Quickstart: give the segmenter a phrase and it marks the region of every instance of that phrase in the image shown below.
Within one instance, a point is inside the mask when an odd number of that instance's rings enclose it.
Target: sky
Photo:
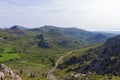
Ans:
[[[112,31],[119,31],[120,29],[120,0],[0,0],[0,26],[1,28],[13,26],[11,25],[19,25],[28,27],[32,28],[35,27],[39,27],[45,25],[52,25],[60,27],[77,27],[82,29],[100,31],[107,31],[105,30]]]

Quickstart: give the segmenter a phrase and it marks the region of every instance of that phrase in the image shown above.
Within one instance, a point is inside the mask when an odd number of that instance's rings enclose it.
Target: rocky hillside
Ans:
[[[90,72],[100,74],[111,74],[115,75],[120,76],[120,35],[117,36],[109,39],[104,43],[104,44],[98,47],[88,49],[77,54],[80,54],[76,56],[71,56],[71,58],[70,58],[63,63],[64,64],[59,65],[60,70],[61,69],[65,69],[65,68],[67,69],[66,72],[73,71],[81,73],[85,73]],[[77,65],[76,67],[73,65]],[[73,66],[75,67],[72,67]]]

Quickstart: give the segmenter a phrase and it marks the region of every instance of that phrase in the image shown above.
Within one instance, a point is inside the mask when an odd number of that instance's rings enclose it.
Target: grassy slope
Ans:
[[[34,37],[38,34],[40,34],[39,30],[38,32],[30,31],[26,31],[25,34],[21,35],[15,34],[10,34],[6,32],[0,32],[0,36],[2,37],[6,37],[9,39],[4,42],[0,42],[0,48],[4,48],[5,50],[6,51],[1,54],[3,57],[0,58],[1,61],[2,59],[2,62],[0,61],[2,63],[6,64],[7,65],[11,68],[14,69],[19,75],[19,70],[22,69],[26,72],[24,74],[20,74],[22,76],[23,80],[31,80],[40,79],[45,80],[45,78],[42,74],[46,73],[50,69],[51,69],[55,62],[60,56],[65,54],[67,52],[73,49],[77,46],[77,48],[81,47],[77,45],[79,44],[71,44],[71,46],[62,48],[62,47],[53,43],[53,47],[52,47],[48,49],[39,48],[36,43],[37,39]],[[65,70],[62,71],[58,70],[57,73],[55,73],[57,77],[61,79],[69,73],[65,73]],[[70,58],[70,57],[74,55],[75,56],[79,56],[77,55],[81,54],[89,48],[84,48],[79,50],[72,55],[66,58],[66,60]],[[42,32],[46,38],[50,40],[49,36],[55,39],[55,41],[60,41],[60,40],[59,36],[51,36],[44,32]],[[29,78],[29,74],[32,73],[38,73],[35,78]],[[69,39],[72,40],[74,39],[68,36],[63,36],[62,39],[69,40]],[[15,50],[18,53],[14,53],[10,54],[8,53],[6,54],[7,50],[9,53],[9,49],[11,51]],[[86,45],[85,42],[81,42],[79,45]],[[73,73],[75,72],[70,72]],[[64,73],[65,75],[63,75]]]
[[[24,78],[26,78],[23,80],[27,80],[25,79],[28,78],[30,73],[40,73],[39,75],[41,76],[42,74],[47,72],[52,66],[53,64],[54,66],[54,61],[56,61],[56,59],[67,51],[70,49],[68,49],[60,48],[59,46],[55,45],[55,46],[48,49],[39,48],[36,43],[33,43],[37,40],[35,39],[34,39],[36,35],[37,34],[33,32],[29,32],[29,31],[27,32],[23,35],[12,34],[12,35],[6,32],[0,32],[1,33],[0,36],[3,37],[8,37],[10,39],[14,39],[12,40],[7,40],[4,42],[0,42],[0,48],[3,48],[4,50],[5,51],[0,54],[3,57],[0,57],[0,63],[3,63],[7,65],[11,68],[15,70],[24,69],[27,73],[23,75],[20,75]],[[16,52],[18,53],[14,53],[14,49]],[[25,47],[27,45],[26,49]],[[24,47],[25,49],[25,50],[24,52]],[[34,78],[32,79],[34,80]]]
[[[79,68],[77,67],[84,64],[75,64],[74,64],[67,67],[68,68],[61,69],[57,69],[55,73],[55,77],[56,75],[58,79],[61,80],[62,80],[67,76],[71,74],[75,74],[76,72],[73,71],[65,72],[69,70],[67,69],[72,69]],[[85,52],[91,49],[93,49],[102,45],[103,43],[95,45],[92,46],[89,46],[79,49],[71,54],[72,55],[68,56],[65,58],[63,63],[60,64],[64,65],[64,62],[68,61],[71,57],[76,56],[74,57],[79,57],[83,55],[84,55]],[[89,77],[90,80],[108,80],[109,78],[107,74],[105,75],[100,75],[92,73]],[[120,76],[112,76],[112,79],[110,80],[120,80]],[[78,80],[82,78],[82,79],[86,78],[84,76],[80,76],[80,78]],[[91,62],[88,61],[88,62],[83,63],[85,64],[89,64]]]
[[[68,73],[65,72],[70,68],[74,68],[78,66],[78,64],[75,65],[69,66],[69,67],[62,70],[57,69],[55,73],[55,75],[56,75],[58,79],[64,79],[67,75],[76,73],[72,71]],[[64,60],[64,62],[65,62],[71,58],[72,56],[76,56],[76,57],[84,55],[84,52],[92,48],[95,48],[97,46],[90,46],[86,47],[79,49],[71,54],[72,55],[67,56]],[[61,62],[61,64],[62,64],[62,63]],[[63,76],[63,74],[64,74],[64,75]]]

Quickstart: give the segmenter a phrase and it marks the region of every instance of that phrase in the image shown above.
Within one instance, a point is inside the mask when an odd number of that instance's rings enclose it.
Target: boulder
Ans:
[[[4,78],[6,75],[8,78],[8,80],[22,80],[20,76],[15,74],[10,68],[3,64],[0,64],[0,77]]]
[[[4,79],[5,76],[3,72],[0,72],[0,79]]]

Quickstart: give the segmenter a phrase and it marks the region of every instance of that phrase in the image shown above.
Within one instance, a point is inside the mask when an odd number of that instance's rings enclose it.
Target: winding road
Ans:
[[[57,79],[53,73],[54,73],[56,69],[60,62],[62,62],[64,58],[68,56],[77,50],[74,50],[69,52],[65,55],[60,57],[59,58],[56,62],[54,67],[47,73],[47,79],[50,80],[57,80]]]

